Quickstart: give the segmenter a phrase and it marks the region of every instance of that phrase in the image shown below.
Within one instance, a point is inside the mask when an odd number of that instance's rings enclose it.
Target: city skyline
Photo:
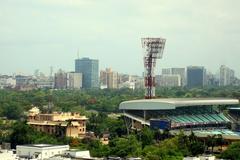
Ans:
[[[158,73],[162,68],[188,66],[190,65],[203,66],[214,73],[219,70],[219,66],[224,65],[228,66],[236,71],[236,76],[240,76],[238,61],[240,57],[238,43],[240,42],[239,31],[239,13],[238,8],[240,1],[228,1],[224,0],[220,2],[215,0],[211,1],[196,1],[193,4],[191,0],[179,1],[136,1],[136,0],[116,2],[106,0],[100,2],[92,0],[87,1],[81,0],[77,1],[65,0],[35,0],[37,1],[24,0],[20,2],[15,0],[2,1],[0,7],[0,18],[2,22],[0,33],[2,38],[0,38],[0,74],[23,72],[28,74],[33,73],[34,69],[40,69],[45,73],[49,73],[49,67],[52,66],[56,69],[61,68],[65,70],[74,70],[74,60],[79,52],[80,57],[88,57],[99,60],[100,69],[106,68],[110,66],[115,70],[124,73],[141,75],[143,71],[143,64],[141,42],[141,37],[163,37],[167,39],[163,59],[158,61],[156,69]]]

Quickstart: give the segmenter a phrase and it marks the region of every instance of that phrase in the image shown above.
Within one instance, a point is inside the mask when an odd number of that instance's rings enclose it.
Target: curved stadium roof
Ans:
[[[165,110],[176,109],[177,107],[192,106],[192,107],[197,106],[201,106],[220,105],[237,105],[239,104],[239,100],[237,99],[217,98],[169,98],[167,99],[149,99],[135,100],[122,102],[119,107],[120,110]]]

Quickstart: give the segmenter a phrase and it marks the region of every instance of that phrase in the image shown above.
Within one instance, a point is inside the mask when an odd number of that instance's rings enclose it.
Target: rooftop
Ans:
[[[25,145],[17,145],[17,147],[26,147],[41,148],[55,148],[58,147],[56,148],[63,147],[68,147],[69,149],[69,145],[60,145],[46,144],[29,144]]]
[[[239,104],[239,100],[238,99],[220,98],[165,98],[161,99],[145,99],[128,101],[122,102],[119,107],[120,110],[126,110],[124,109],[131,110],[164,110],[175,109],[178,107],[193,106],[191,107],[198,106],[202,106],[221,105],[237,105]]]

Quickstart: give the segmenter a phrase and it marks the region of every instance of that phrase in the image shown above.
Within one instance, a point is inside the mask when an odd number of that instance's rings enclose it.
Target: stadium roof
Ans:
[[[163,99],[149,99],[135,100],[122,102],[119,107],[120,110],[165,110],[176,109],[177,107],[192,106],[192,107],[197,106],[202,106],[221,105],[237,105],[239,104],[239,100],[237,99],[217,98],[171,98],[165,99],[167,98]]]

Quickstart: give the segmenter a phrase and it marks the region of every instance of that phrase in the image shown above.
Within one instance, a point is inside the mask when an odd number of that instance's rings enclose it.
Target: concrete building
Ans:
[[[21,158],[34,159],[40,160],[44,160],[55,156],[56,155],[63,155],[68,149],[69,151],[69,145],[59,145],[41,144],[34,144],[30,145],[17,145],[16,148],[17,156]]]
[[[13,153],[13,151],[7,150],[0,150],[0,160],[19,160],[19,159],[16,154]]]
[[[177,87],[181,86],[181,79],[180,75],[176,74],[178,75],[161,75],[156,77],[157,81],[157,85],[159,86],[166,87]]]
[[[35,107],[28,111],[28,120],[27,124],[30,125],[37,130],[43,132],[61,137],[63,136],[79,138],[83,138],[85,136],[86,132],[86,124],[87,118],[84,116],[82,116],[78,113],[69,113],[71,112],[64,113],[60,113],[54,112],[50,114],[42,114],[38,108]]]
[[[100,71],[100,80],[101,88],[103,87],[101,86],[106,86],[106,88],[109,88],[114,89],[118,88],[118,73],[111,70],[113,69],[110,68],[106,68],[106,70],[104,70]]]
[[[187,86],[190,88],[198,87],[202,87],[206,85],[206,69],[204,67],[198,66],[188,66],[187,69]]]
[[[206,74],[207,83],[205,84],[208,86],[219,86],[219,78],[217,77],[220,77],[216,75],[209,72],[209,73]]]
[[[70,89],[81,89],[82,87],[82,73],[69,72],[68,74],[67,72],[67,88]]]
[[[180,80],[181,86],[185,86],[186,84],[186,79],[185,68],[163,68],[162,71],[162,75],[178,75],[180,76]]]
[[[233,85],[235,77],[234,72],[235,71],[231,69],[224,65],[223,64],[220,68],[220,80],[219,84],[220,86],[224,86]]]
[[[16,85],[16,79],[14,77],[6,75],[1,75],[0,78],[0,89],[7,88],[14,88]]]
[[[82,73],[83,78],[82,85],[83,88],[99,88],[99,61],[97,60],[87,58],[83,58],[81,59],[76,59],[75,62],[75,72],[78,73]]]
[[[55,72],[54,83],[54,88],[57,89],[66,89],[67,87],[67,75],[64,71],[60,69],[56,74]]]

